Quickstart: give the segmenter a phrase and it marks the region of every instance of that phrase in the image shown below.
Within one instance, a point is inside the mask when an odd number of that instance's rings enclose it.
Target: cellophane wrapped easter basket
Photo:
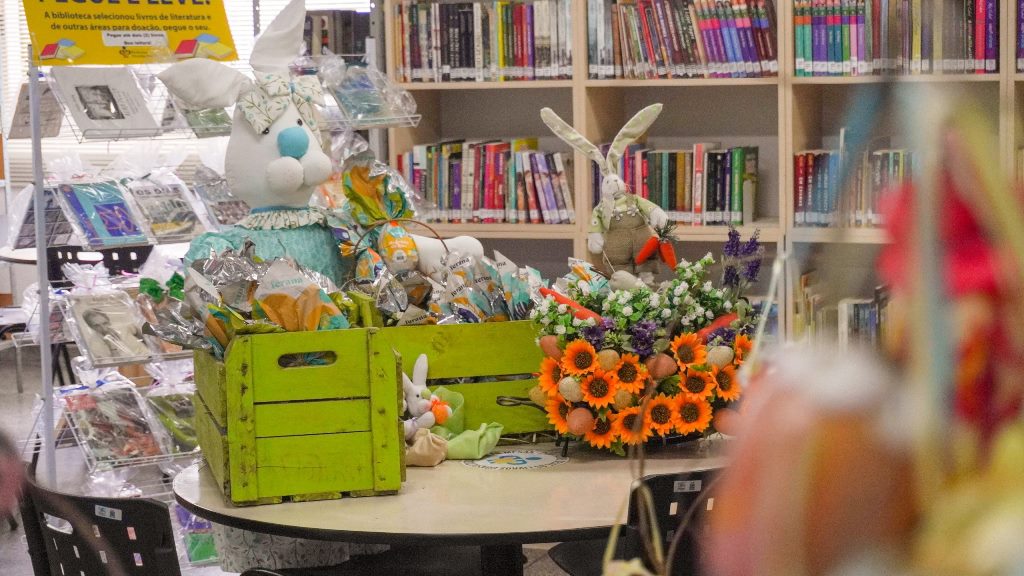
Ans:
[[[753,306],[742,293],[759,277],[763,254],[757,232],[744,242],[733,228],[721,253],[721,277],[717,283],[709,279],[717,263],[710,253],[693,263],[682,259],[673,269],[673,278],[655,287],[645,285],[613,290],[614,283],[581,260],[574,263],[572,272],[558,282],[531,314],[539,329],[538,343],[545,354],[539,369],[539,386],[550,422],[560,434],[579,439],[594,447],[624,454],[625,446],[673,436],[703,436],[721,428],[744,393],[736,374],[752,347],[752,339],[758,319]]]

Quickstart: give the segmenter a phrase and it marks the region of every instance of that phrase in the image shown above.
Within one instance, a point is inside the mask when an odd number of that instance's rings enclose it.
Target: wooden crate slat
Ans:
[[[329,332],[301,332],[277,334],[253,340],[253,367],[260,376],[259,385],[256,391],[255,401],[260,403],[285,401],[369,397],[368,375],[368,360],[366,350],[366,330],[340,330]],[[278,362],[282,355],[308,353],[314,352],[333,352],[337,358],[330,365],[282,368]]]
[[[259,482],[259,497],[268,497],[335,492],[342,486],[345,491],[374,489],[373,465],[371,460],[372,436],[367,431],[358,433],[262,438],[257,440],[258,466],[256,476]]]
[[[513,321],[476,324],[463,324],[452,326],[414,326],[387,328],[383,330],[392,346],[404,357],[407,371],[411,371],[415,359],[421,354],[428,354],[430,378],[445,378],[536,373],[542,359],[542,353],[534,343],[536,328],[531,321]]]
[[[382,338],[378,329],[370,330],[369,347],[371,358],[371,369],[370,376],[373,393],[371,397],[371,427],[373,438],[372,446],[373,476],[373,489],[377,491],[388,491],[400,489],[402,480],[402,458],[395,458],[396,454],[405,454],[404,436],[399,433],[399,428],[395,423],[402,417],[399,413],[402,390],[401,366],[403,358],[394,351],[389,342]]]
[[[194,377],[197,394],[202,398],[218,426],[225,429],[227,425],[226,407],[225,403],[226,395],[224,386],[226,381],[224,373],[224,363],[218,361],[211,355],[197,350],[194,354]]]
[[[225,370],[229,384],[226,389],[228,443],[230,482],[232,499],[239,501],[253,501],[259,497],[259,487],[257,483],[256,469],[257,457],[256,453],[253,374],[251,348],[252,336],[243,336],[233,341],[231,353],[226,357]]]
[[[256,438],[284,436],[356,432],[370,430],[370,400],[366,399],[259,404],[255,404],[256,426]]]
[[[229,477],[228,464],[229,459],[224,430],[218,427],[210,411],[203,400],[196,401],[194,419],[197,438],[202,449],[202,453],[217,483],[224,490]]]
[[[535,432],[552,428],[545,412],[529,405],[506,406],[499,405],[495,400],[501,396],[528,401],[528,391],[537,384],[537,379],[530,379],[446,385],[446,389],[463,394],[464,398],[465,422],[466,429],[476,429],[482,424],[498,422],[503,425],[503,434],[515,434]]]

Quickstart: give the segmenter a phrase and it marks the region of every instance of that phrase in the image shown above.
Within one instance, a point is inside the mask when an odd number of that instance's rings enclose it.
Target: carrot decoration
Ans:
[[[661,240],[659,244],[659,252],[661,260],[668,266],[674,269],[677,263],[674,247],[671,240]]]
[[[708,335],[709,335],[716,330],[730,325],[734,321],[738,319],[738,316],[735,312],[716,318],[712,323],[698,331],[697,335],[702,341],[706,342]]]
[[[664,225],[655,229],[655,234],[650,237],[644,244],[636,256],[635,261],[638,265],[643,263],[656,254],[657,254],[661,261],[671,268],[675,267],[677,262],[674,247],[672,243],[672,233],[675,227],[675,222],[670,221]]]
[[[590,318],[597,320],[602,320],[600,315],[582,306],[573,300],[551,289],[543,287],[539,290],[542,296],[553,298],[557,303],[566,305],[573,310],[574,317],[583,320]]]
[[[639,265],[645,262],[658,251],[659,243],[659,237],[656,235],[652,235],[645,243],[635,257],[635,263]]]

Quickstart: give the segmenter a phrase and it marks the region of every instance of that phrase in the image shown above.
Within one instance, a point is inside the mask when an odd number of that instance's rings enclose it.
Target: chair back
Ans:
[[[674,556],[670,574],[674,576],[698,576],[701,572],[702,543],[706,524],[705,517],[714,505],[714,499],[707,494],[708,487],[721,469],[709,469],[700,471],[663,474],[646,476],[641,480],[651,492],[653,508],[663,552],[667,554],[681,522],[693,507],[693,512],[688,521]],[[630,546],[636,556],[642,557],[648,566],[652,565],[644,548],[637,540],[641,519],[640,500],[635,490],[629,504],[628,525],[632,530]]]
[[[58,493],[42,487],[29,478],[22,504],[23,522],[36,576],[181,576],[169,513],[165,505],[155,500],[89,497]]]

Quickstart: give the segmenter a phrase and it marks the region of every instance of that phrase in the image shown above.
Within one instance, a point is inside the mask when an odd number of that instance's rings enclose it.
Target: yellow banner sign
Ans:
[[[226,16],[223,0],[23,0],[27,22],[33,45],[33,54],[38,65],[129,64],[164,62],[195,57],[203,57],[219,60],[230,60],[238,58]]]

